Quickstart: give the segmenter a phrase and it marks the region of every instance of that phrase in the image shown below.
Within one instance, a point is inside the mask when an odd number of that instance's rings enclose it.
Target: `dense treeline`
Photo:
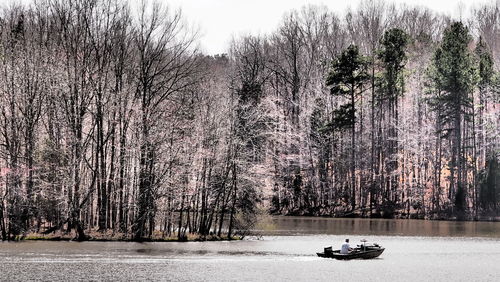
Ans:
[[[261,207],[283,214],[441,218],[478,218],[497,215],[500,197],[500,87],[496,67],[500,57],[500,2],[473,8],[470,19],[454,20],[421,7],[397,6],[381,1],[364,1],[343,17],[322,7],[310,6],[288,13],[274,33],[262,37],[246,36],[233,41],[227,55],[206,56],[196,50],[196,31],[191,29],[179,12],[146,1],[132,9],[121,0],[57,0],[4,8],[0,18],[0,92],[2,106],[0,120],[0,230],[3,240],[32,232],[44,233],[74,231],[79,240],[97,232],[113,232],[136,240],[175,236],[182,240],[189,234],[227,236],[244,233],[252,226]]]
[[[271,50],[265,54],[289,54],[281,60],[270,59],[270,93],[279,93],[287,101],[292,102],[278,126],[288,125],[290,130],[286,139],[291,147],[278,144],[278,151],[288,152],[276,159],[275,187],[271,208],[273,212],[290,214],[349,216],[443,218],[483,218],[497,215],[500,173],[498,166],[500,143],[499,77],[496,73],[500,17],[500,2],[473,8],[470,19],[456,21],[423,8],[392,5],[381,1],[363,1],[355,11],[348,11],[344,20],[315,6],[289,13],[278,32],[269,40]],[[281,46],[275,39],[288,43],[285,51]],[[275,87],[291,83],[288,89]]]
[[[500,2],[473,8],[470,19],[456,21],[423,8],[402,6],[398,7],[381,1],[363,1],[355,11],[348,11],[344,19],[316,7],[309,7],[289,14],[274,37],[289,43],[287,51],[297,50],[297,57],[289,56],[279,63],[278,73],[291,66],[298,79],[290,79],[292,91],[282,91],[285,100],[294,102],[284,120],[292,126],[287,140],[299,147],[298,154],[294,154],[293,145],[285,156],[299,164],[297,169],[292,162],[283,164],[283,157],[276,160],[285,168],[276,172],[277,183],[272,200],[272,212],[294,214],[349,216],[443,218],[469,219],[496,216],[498,207],[499,177],[498,163],[500,144],[498,76],[495,71],[498,51],[498,27],[500,23]],[[269,87],[277,92],[276,87],[286,75],[276,75],[277,83],[270,83]],[[292,58],[294,65],[288,64],[287,58]],[[294,126],[294,120],[300,120],[299,124]],[[292,89],[299,89],[296,96]],[[271,65],[276,64],[271,57]]]
[[[39,1],[28,7],[13,5],[3,10],[1,18],[1,149],[0,228],[2,238],[6,239],[31,232],[76,231],[78,239],[84,239],[93,231],[111,231],[135,239],[177,236],[182,241],[190,232],[205,236],[211,233],[230,236],[247,229],[246,225],[253,222],[258,196],[254,187],[247,152],[253,147],[242,134],[252,133],[253,119],[245,123],[240,112],[255,102],[239,99],[241,85],[235,76],[232,89],[228,75],[233,65],[226,56],[205,57],[196,50],[196,31],[189,28],[179,11],[173,11],[154,3],[137,5],[132,13],[126,2],[112,0]]]

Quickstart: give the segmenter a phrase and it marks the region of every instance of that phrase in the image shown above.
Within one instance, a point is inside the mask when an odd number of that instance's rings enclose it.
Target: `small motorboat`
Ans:
[[[341,254],[339,250],[332,250],[332,246],[324,248],[324,252],[318,253],[316,254],[320,257],[329,258],[334,258],[340,260],[363,259],[371,259],[380,256],[384,251],[386,249],[376,243],[370,244],[366,244],[366,240],[362,240],[363,243],[355,248],[347,254]]]

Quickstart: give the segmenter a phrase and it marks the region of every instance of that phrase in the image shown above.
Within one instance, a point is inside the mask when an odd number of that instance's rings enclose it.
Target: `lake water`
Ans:
[[[500,223],[470,222],[436,222],[409,220],[326,219],[295,217],[270,217],[258,226],[261,236],[250,237],[242,241],[220,242],[155,243],[97,242],[42,242],[0,243],[0,281],[96,281],[100,280],[131,281],[332,281],[500,281]],[[347,236],[353,244],[363,238],[387,247],[385,251],[378,259],[368,260],[340,261],[316,257],[315,253],[330,245],[338,247]]]

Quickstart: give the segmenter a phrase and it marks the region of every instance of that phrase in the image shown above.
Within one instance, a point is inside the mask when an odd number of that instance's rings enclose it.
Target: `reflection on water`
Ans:
[[[241,281],[464,281],[497,281],[500,276],[500,248],[499,223],[457,222],[437,222],[410,220],[335,219],[295,217],[271,217],[259,224],[265,230],[263,237],[251,237],[241,241],[222,242],[152,243],[110,242],[0,242],[0,281]],[[327,246],[338,248],[347,236],[354,245],[361,239],[377,242],[387,249],[379,258],[373,260],[339,261],[317,257],[315,253]]]
[[[328,218],[306,217],[290,217],[277,216],[264,218],[256,227],[255,233],[265,235],[289,235],[312,234],[325,234],[336,235],[349,234],[372,235],[411,236],[468,237],[491,237],[500,238],[500,222],[471,222],[449,221],[412,220],[402,219],[373,219],[351,218]]]

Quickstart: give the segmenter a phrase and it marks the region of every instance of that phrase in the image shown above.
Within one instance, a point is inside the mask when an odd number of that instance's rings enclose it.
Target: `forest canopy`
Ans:
[[[0,13],[0,234],[3,241],[33,233],[71,232],[81,241],[93,234],[111,233],[135,240],[173,237],[185,241],[190,235],[222,237],[245,236],[262,213],[291,215],[445,219],[497,219],[500,206],[500,74],[500,0],[471,8],[469,18],[454,19],[420,6],[397,5],[380,0],[363,0],[355,9],[342,12],[311,5],[287,13],[271,35],[243,36],[233,39],[226,54],[208,56],[197,50],[198,33],[190,27],[180,11],[155,2],[142,2],[133,9],[123,0],[52,0],[4,7]]]

